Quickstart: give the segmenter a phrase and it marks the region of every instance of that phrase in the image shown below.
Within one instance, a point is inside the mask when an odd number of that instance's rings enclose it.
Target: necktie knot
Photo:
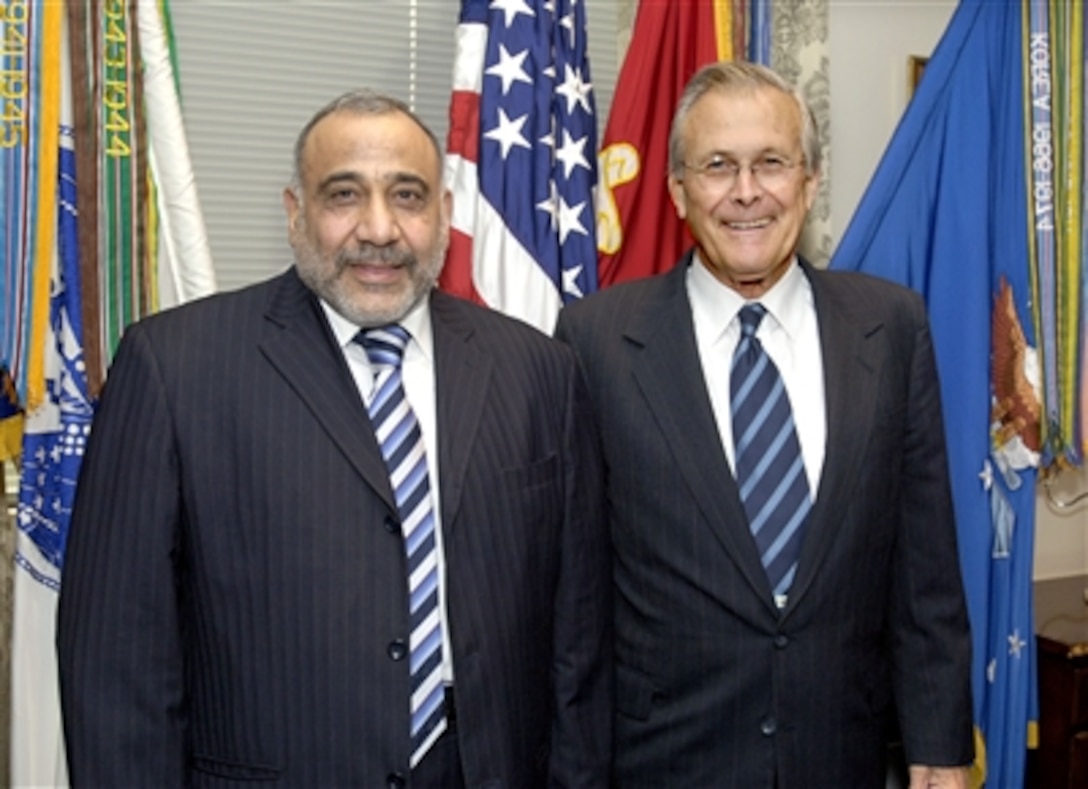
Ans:
[[[743,338],[754,338],[760,324],[767,311],[763,305],[757,302],[747,304],[739,311],[739,317],[741,324],[741,333]]]
[[[409,338],[408,331],[398,324],[391,324],[386,326],[361,330],[355,338],[364,348],[372,365],[379,367],[399,367]]]

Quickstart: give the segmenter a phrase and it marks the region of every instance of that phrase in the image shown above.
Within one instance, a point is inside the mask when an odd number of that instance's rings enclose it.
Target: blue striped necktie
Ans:
[[[736,476],[742,502],[776,601],[782,607],[795,574],[808,513],[811,508],[811,497],[789,400],[779,371],[756,337],[756,331],[767,310],[760,304],[752,302],[740,310],[741,334],[732,362],[730,381],[731,410]]]
[[[439,607],[438,558],[433,507],[425,447],[416,417],[406,397],[402,383],[401,364],[409,335],[402,326],[391,326],[361,331],[356,339],[362,344],[375,371],[375,385],[368,411],[389,475],[401,523],[407,558],[410,626],[409,647],[411,742],[410,766],[414,768],[447,726],[442,668],[442,626]]]

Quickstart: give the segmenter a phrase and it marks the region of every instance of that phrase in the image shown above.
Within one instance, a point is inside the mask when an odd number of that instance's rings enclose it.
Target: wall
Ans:
[[[1039,579],[1066,576],[1088,571],[1088,500],[1083,500],[1071,507],[1063,508],[1054,504],[1045,487],[1040,492],[1036,526],[1035,578]],[[1088,494],[1088,467],[1083,467],[1077,471],[1064,474],[1052,483],[1050,493],[1057,502],[1070,502],[1077,496]]]
[[[831,107],[830,138],[831,158],[831,226],[836,239],[840,237],[908,101],[908,60],[911,55],[928,56],[939,40],[956,6],[955,0],[829,0]],[[1054,505],[1040,487],[1036,529],[1035,578],[1050,578],[1088,572],[1088,500],[1066,510]],[[1051,492],[1058,501],[1067,501],[1088,490],[1088,470],[1082,469],[1055,479]]]
[[[837,240],[841,236],[908,102],[908,60],[911,55],[929,56],[944,30],[957,3],[952,0],[829,0],[831,110],[830,131],[831,218],[832,232]]]

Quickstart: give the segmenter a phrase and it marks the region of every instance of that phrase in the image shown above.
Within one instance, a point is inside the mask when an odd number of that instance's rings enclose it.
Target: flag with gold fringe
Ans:
[[[1084,382],[1085,282],[1083,236],[1084,11],[1080,2],[961,0],[832,260],[832,267],[865,271],[899,281],[923,293],[929,309],[940,374],[961,559],[973,633],[976,743],[975,785],[999,787],[1024,785],[1027,748],[1039,743],[1033,607],[1033,559],[1037,478],[1082,461]]]
[[[166,0],[70,0],[18,0],[0,6],[0,246],[3,256],[0,274],[0,449],[20,462],[13,610],[11,780],[15,786],[64,786],[67,782],[56,682],[53,621],[62,574],[65,540],[83,449],[91,429],[95,399],[113,351],[126,325],[158,309],[214,291],[215,280],[184,138]]]

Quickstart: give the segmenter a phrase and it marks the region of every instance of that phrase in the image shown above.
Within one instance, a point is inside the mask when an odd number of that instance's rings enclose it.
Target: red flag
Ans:
[[[669,270],[692,243],[669,198],[666,184],[669,129],[673,112],[687,82],[700,67],[710,62],[732,57],[733,18],[730,10],[733,3],[711,0],[642,0],[617,86],[599,158],[600,195],[598,201],[598,270],[600,287]]]

